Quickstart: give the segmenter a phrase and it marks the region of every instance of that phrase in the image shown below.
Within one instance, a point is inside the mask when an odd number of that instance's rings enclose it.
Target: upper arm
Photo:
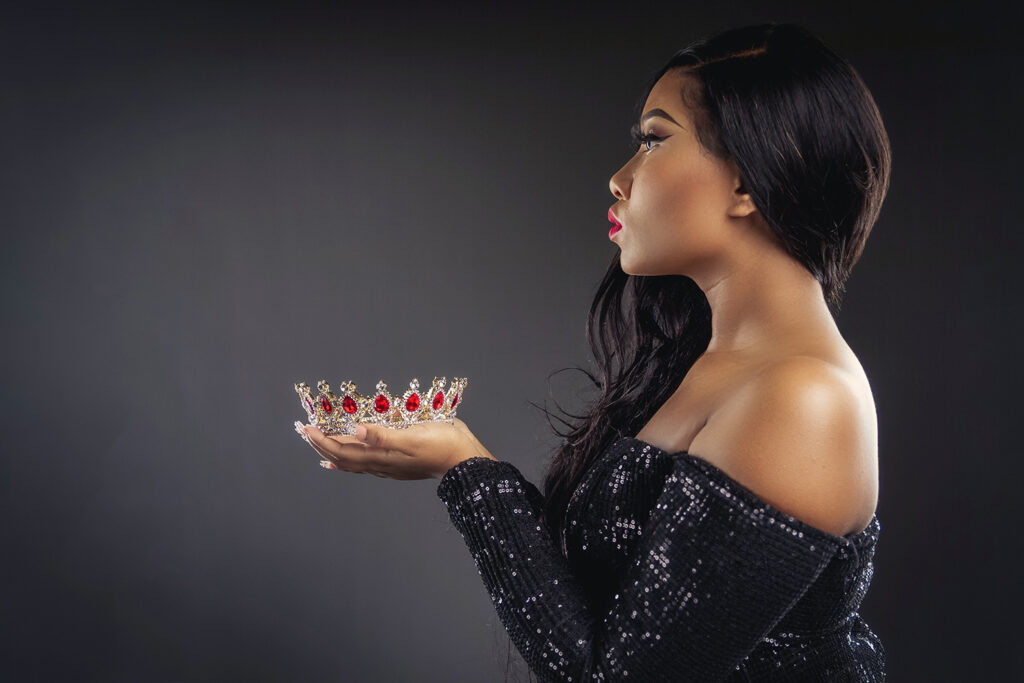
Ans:
[[[877,488],[873,439],[865,406],[848,377],[835,367],[817,359],[802,357],[783,362],[753,378],[710,417],[707,424],[690,445],[692,451],[722,464],[727,473],[766,502],[808,524],[840,537],[848,532],[873,511]]]

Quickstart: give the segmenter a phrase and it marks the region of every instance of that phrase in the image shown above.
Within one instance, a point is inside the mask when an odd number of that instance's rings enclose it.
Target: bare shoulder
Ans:
[[[864,383],[848,370],[816,357],[794,356],[769,364],[743,380],[711,415],[690,446],[691,454],[708,459],[767,503],[811,525],[838,536],[862,530],[870,521],[878,501],[877,443],[874,407]]]

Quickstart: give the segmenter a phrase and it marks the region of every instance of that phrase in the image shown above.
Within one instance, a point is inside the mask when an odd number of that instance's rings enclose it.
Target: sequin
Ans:
[[[619,437],[594,464],[570,499],[560,539],[552,539],[537,521],[544,497],[511,463],[476,457],[454,466],[441,479],[437,491],[469,549],[498,614],[521,655],[541,681],[885,681],[883,645],[857,612],[873,576],[873,558],[881,525],[876,515],[862,532],[837,538],[765,503],[712,464],[685,452],[671,454],[632,437]]]

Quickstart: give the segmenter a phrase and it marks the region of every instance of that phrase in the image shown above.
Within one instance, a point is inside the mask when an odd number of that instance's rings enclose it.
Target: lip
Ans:
[[[612,238],[616,233],[620,231],[623,227],[621,223],[617,218],[611,208],[609,208],[608,215],[608,219],[613,225],[609,232],[609,238]]]

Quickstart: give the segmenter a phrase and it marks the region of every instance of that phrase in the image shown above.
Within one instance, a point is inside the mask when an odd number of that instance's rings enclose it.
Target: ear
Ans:
[[[757,212],[757,208],[754,204],[750,195],[746,190],[744,183],[738,168],[734,161],[729,160],[728,165],[730,173],[732,188],[731,200],[727,212],[730,217],[739,218],[745,217]]]

